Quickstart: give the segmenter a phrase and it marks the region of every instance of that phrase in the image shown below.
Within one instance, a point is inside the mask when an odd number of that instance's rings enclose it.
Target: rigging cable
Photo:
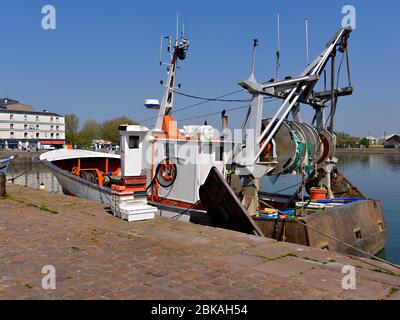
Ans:
[[[220,115],[221,113],[221,111],[217,111],[219,112],[214,112],[197,116],[192,117],[183,119],[179,119],[176,121],[186,121],[194,119],[199,119],[204,118],[210,116],[216,115]],[[244,105],[246,106],[242,106],[229,109],[223,109],[227,112],[231,112],[243,109],[249,108],[251,106],[249,105]],[[269,98],[264,98],[269,100],[265,102],[271,102],[279,99],[277,98],[273,98],[267,97]]]
[[[230,99],[211,98],[202,97],[191,95],[176,91],[171,91],[178,95],[194,99],[201,100],[209,102],[227,102],[231,103],[238,102],[251,102],[251,99],[241,99],[243,100],[238,99],[234,99],[228,100]]]
[[[179,119],[176,121],[186,121],[194,119],[198,119],[207,117],[215,115],[220,115],[221,113],[221,111],[217,111],[219,112],[215,112],[201,115],[188,118],[183,119]],[[230,109],[224,111],[229,112],[240,110],[243,109],[250,107],[247,105],[245,106],[243,106]]]
[[[175,109],[174,112],[175,113],[190,109],[207,103],[211,101],[203,101],[184,107]],[[244,91],[244,89],[240,89],[217,97],[214,99],[220,99],[236,94]],[[139,124],[153,120],[157,119],[162,116],[156,116],[140,121]]]
[[[338,70],[337,75],[337,83],[336,87],[338,90],[339,86],[339,82],[340,78],[341,70],[345,55],[343,53],[341,60]]]

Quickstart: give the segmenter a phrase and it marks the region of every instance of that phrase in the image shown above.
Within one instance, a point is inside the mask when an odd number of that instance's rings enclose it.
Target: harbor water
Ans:
[[[339,160],[338,166],[342,173],[369,198],[380,200],[383,205],[386,221],[388,228],[388,239],[385,253],[386,259],[395,263],[400,264],[400,201],[399,195],[400,185],[400,155],[382,154],[346,154],[338,156]],[[21,164],[19,163],[10,165],[8,178],[13,178],[35,166],[31,171],[15,180],[16,184],[22,185],[34,188],[39,188],[42,183],[48,192],[61,192],[61,188],[56,179],[49,169],[42,164],[37,165],[33,164]],[[298,176],[286,176],[282,176],[273,184],[270,178],[263,179],[261,186],[264,191],[273,192],[279,191],[300,182]],[[293,187],[281,193],[291,194],[295,191],[295,187]]]
[[[337,156],[339,161],[338,166],[339,170],[367,197],[372,199],[381,200],[388,229],[388,237],[385,252],[385,258],[394,263],[400,264],[400,192],[400,154],[341,154]],[[280,177],[275,183],[269,178],[264,178],[261,185],[263,190],[270,192],[277,192],[288,187],[295,186],[284,191],[282,193],[290,195],[294,193],[297,187],[298,183],[301,183],[300,177],[287,175]]]

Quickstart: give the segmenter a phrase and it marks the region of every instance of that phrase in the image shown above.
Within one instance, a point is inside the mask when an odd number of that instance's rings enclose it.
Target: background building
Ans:
[[[378,138],[372,136],[369,136],[365,138],[369,141],[369,144],[373,146],[376,145],[377,145],[378,141]]]
[[[49,112],[45,110],[41,112],[36,111],[30,106],[24,105],[13,99],[4,98],[0,100],[0,148],[17,149],[41,149],[62,148],[65,143],[65,121],[64,117],[58,114]]]
[[[386,137],[385,146],[385,147],[392,148],[400,148],[400,134],[393,134],[388,137]]]

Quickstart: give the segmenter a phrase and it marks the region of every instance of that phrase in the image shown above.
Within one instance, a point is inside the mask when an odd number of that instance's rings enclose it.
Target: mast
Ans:
[[[279,79],[280,60],[280,14],[278,11],[277,16],[277,42],[276,59],[276,81],[280,80]]]
[[[309,31],[308,24],[308,20],[306,17],[305,22],[305,34],[306,50],[306,61],[307,67],[309,64]]]
[[[173,106],[175,85],[176,83],[176,78],[177,64],[178,60],[183,60],[186,58],[186,54],[189,47],[189,42],[186,38],[183,31],[181,39],[176,38],[172,49],[171,38],[170,36],[166,37],[169,41],[168,52],[170,53],[171,59],[170,64],[165,64],[161,62],[161,65],[168,65],[168,75],[164,95],[160,105],[160,108],[155,128],[156,131],[161,131],[162,129],[163,117],[166,115],[171,115]],[[178,27],[177,25],[177,33],[178,31]]]

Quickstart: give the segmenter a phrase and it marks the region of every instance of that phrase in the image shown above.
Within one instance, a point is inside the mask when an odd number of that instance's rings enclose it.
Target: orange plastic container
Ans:
[[[310,191],[310,195],[311,201],[326,200],[327,198],[327,193],[328,193],[326,189],[324,188],[311,188]]]

